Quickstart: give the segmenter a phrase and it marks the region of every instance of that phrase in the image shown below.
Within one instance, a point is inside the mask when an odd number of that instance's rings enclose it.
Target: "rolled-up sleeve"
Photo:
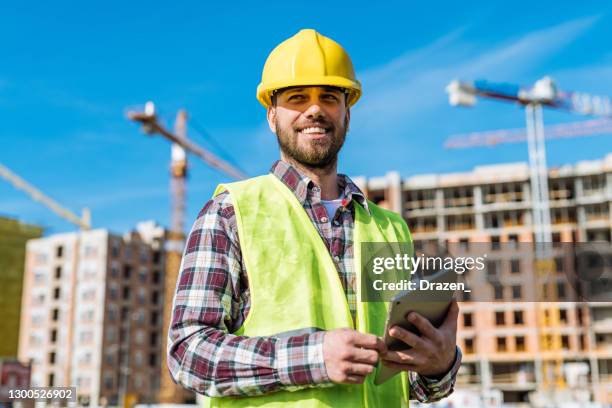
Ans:
[[[462,354],[460,348],[456,345],[456,351],[455,360],[450,370],[441,378],[431,378],[420,375],[415,372],[409,372],[409,379],[411,391],[411,399],[416,399],[420,402],[429,403],[438,401],[450,395],[454,390],[456,379],[462,360]]]
[[[228,193],[222,193],[206,204],[198,216],[187,239],[173,302],[173,313],[168,335],[168,367],[174,380],[179,384],[190,390],[213,397],[258,395],[283,389],[293,390],[306,387],[331,385],[325,369],[322,352],[324,332],[305,333],[299,335],[285,336],[281,333],[267,337],[249,337],[232,334],[241,326],[249,311],[250,301],[247,276],[243,266],[233,207]]]

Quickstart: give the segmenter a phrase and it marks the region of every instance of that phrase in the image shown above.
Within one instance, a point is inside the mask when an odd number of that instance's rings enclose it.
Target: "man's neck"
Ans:
[[[341,193],[338,186],[337,173],[337,161],[335,161],[327,167],[323,168],[315,168],[307,166],[281,154],[281,159],[296,168],[300,172],[311,179],[315,184],[321,188],[321,199],[326,200],[338,199]]]

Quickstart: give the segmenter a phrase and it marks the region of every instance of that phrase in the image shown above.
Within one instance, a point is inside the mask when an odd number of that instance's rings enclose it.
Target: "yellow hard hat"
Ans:
[[[261,81],[257,88],[257,99],[268,109],[271,105],[271,96],[276,90],[294,86],[325,85],[338,87],[346,90],[348,94],[347,105],[352,106],[361,97],[361,84],[356,78],[351,60],[347,52],[337,43],[331,39],[320,34],[312,29],[304,29],[280,44],[269,54],[263,69]]]

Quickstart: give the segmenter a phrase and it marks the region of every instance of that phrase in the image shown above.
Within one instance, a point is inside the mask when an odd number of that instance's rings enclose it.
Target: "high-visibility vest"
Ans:
[[[312,221],[294,194],[275,176],[271,174],[238,182],[218,185],[215,195],[227,189],[234,207],[243,261],[248,275],[251,303],[251,308],[242,326],[235,334],[247,336],[273,336],[280,333],[310,329],[330,330],[340,328],[354,328],[361,332],[382,336],[387,312],[387,302],[360,302],[359,297],[361,289],[360,271],[361,242],[411,242],[410,234],[404,221],[398,214],[382,209],[369,201],[368,205],[371,215],[359,204],[355,202],[355,222],[353,240],[357,293],[356,325],[354,324],[340,278],[331,256]],[[299,408],[344,407],[391,408],[408,406],[409,394],[406,372],[378,386],[373,384],[374,374],[367,376],[364,384],[306,388],[295,391],[284,390],[258,396],[206,398],[205,405],[213,407],[295,407]],[[222,382],[222,377],[214,380]]]

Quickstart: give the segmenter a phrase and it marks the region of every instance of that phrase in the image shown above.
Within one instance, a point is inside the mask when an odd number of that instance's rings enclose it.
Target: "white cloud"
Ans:
[[[64,90],[50,90],[41,94],[47,99],[49,103],[60,108],[64,108],[90,114],[108,114],[113,112],[112,108],[104,104],[96,102],[68,92]]]
[[[481,77],[501,81],[529,71],[546,59],[560,51],[582,34],[597,21],[599,17],[589,17],[574,20],[543,29],[530,32],[515,40],[499,46],[488,49],[473,49],[461,37],[463,29],[451,33],[428,45],[361,74],[365,95],[356,107],[353,119],[354,129],[397,129],[398,122],[405,123],[409,119],[446,103],[445,87],[453,78],[474,79]]]
[[[12,107],[17,106],[25,106],[33,102],[37,103],[42,102],[51,106],[93,115],[110,114],[115,114],[115,108],[109,105],[82,96],[70,90],[63,86],[59,87],[46,81],[35,79],[22,80],[9,82],[0,78],[0,89],[9,87],[12,94],[10,100],[3,100],[2,103]]]

